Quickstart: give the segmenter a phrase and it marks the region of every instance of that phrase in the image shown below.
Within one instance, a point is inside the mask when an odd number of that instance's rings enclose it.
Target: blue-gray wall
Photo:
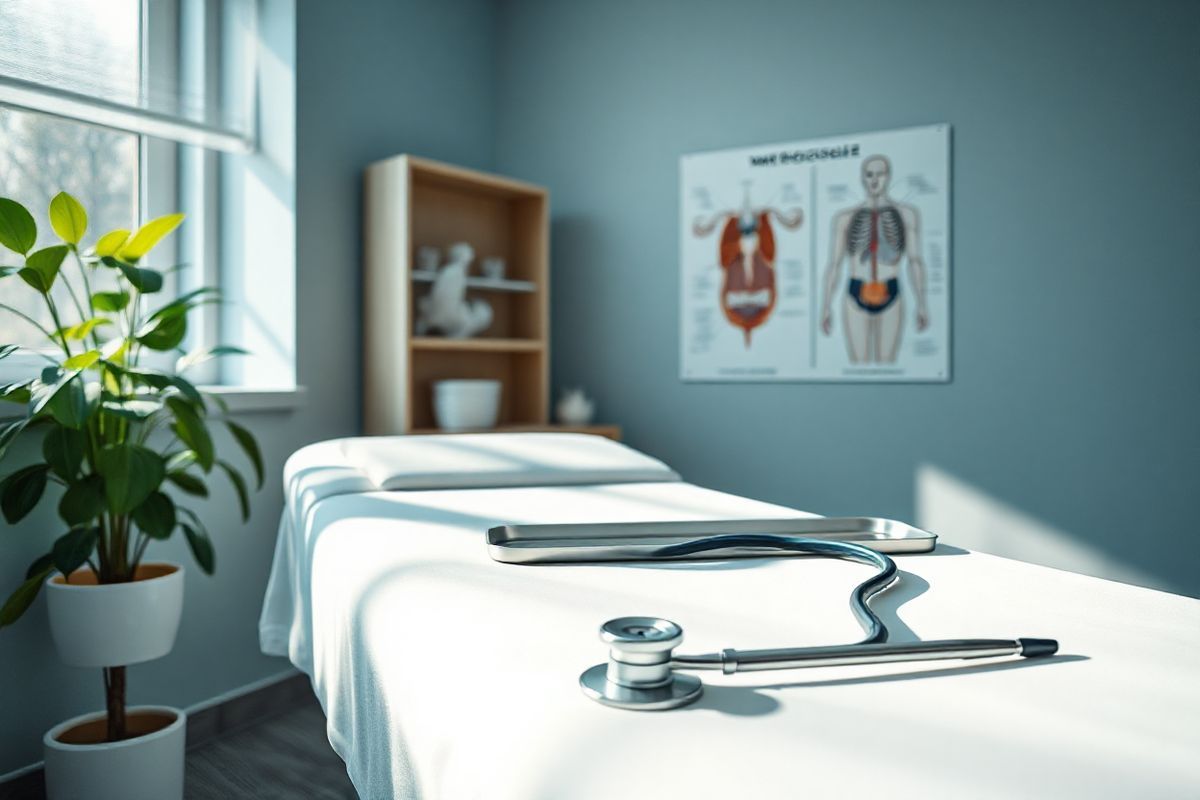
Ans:
[[[297,96],[298,366],[300,383],[307,387],[307,404],[294,412],[256,413],[242,419],[260,438],[267,459],[268,485],[255,499],[251,524],[241,524],[232,495],[219,491],[202,513],[217,545],[218,573],[211,579],[189,569],[184,616],[176,646],[168,658],[130,668],[130,701],[190,705],[234,691],[289,669],[285,660],[265,657],[258,650],[257,621],[273,550],[282,496],[279,477],[285,457],[307,442],[356,433],[360,426],[360,353],[359,272],[361,171],[369,161],[402,152],[414,152],[475,167],[490,167],[492,156],[493,5],[487,0],[456,0],[446,3],[355,0],[353,4],[300,0],[297,23]],[[65,718],[104,706],[101,672],[61,665],[50,641],[42,598],[18,624],[0,632],[0,775],[40,760],[42,732]],[[50,507],[11,528],[0,521],[0,592],[18,584],[26,566],[46,549],[58,527]],[[154,551],[161,557],[191,564],[181,540]],[[31,451],[5,459],[5,467],[32,456]]]
[[[1193,2],[1026,2],[841,0],[708,2],[682,0],[579,2],[512,0],[499,6],[496,165],[501,171],[550,186],[553,206],[553,384],[585,386],[598,397],[602,417],[623,424],[630,442],[668,460],[691,481],[828,514],[867,514],[934,521],[947,539],[1011,554],[1054,563],[1200,596],[1200,537],[1190,524],[1200,484],[1199,270],[1195,269],[1200,215],[1200,4]],[[953,124],[954,382],[948,385],[699,385],[678,381],[678,157],[685,152],[935,123]],[[1054,552],[1040,559],[1038,550],[1054,537]]]

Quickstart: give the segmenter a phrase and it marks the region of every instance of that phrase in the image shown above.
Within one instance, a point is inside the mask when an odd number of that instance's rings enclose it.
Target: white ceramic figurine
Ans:
[[[587,397],[580,388],[565,390],[556,406],[557,420],[564,425],[575,425],[579,426],[586,425],[591,422],[595,411],[594,402]]]
[[[450,338],[467,338],[483,331],[492,323],[493,310],[486,301],[479,299],[467,302],[466,295],[468,269],[474,258],[474,250],[468,243],[456,243],[448,249],[448,262],[440,268],[428,295],[418,300],[417,336],[435,330]]]

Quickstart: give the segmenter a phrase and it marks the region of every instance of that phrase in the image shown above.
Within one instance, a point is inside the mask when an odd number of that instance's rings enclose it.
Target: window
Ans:
[[[45,214],[51,199],[59,190],[67,190],[84,204],[90,214],[89,229],[94,232],[127,227],[138,217],[139,140],[136,135],[92,127],[43,115],[0,108],[0,189],[3,195],[20,201],[36,215],[39,231],[38,248],[57,243]],[[35,319],[45,328],[54,329],[42,298],[22,285],[6,284],[2,302]],[[38,348],[45,346],[42,334],[15,314],[0,313],[0,342]],[[61,283],[55,286],[53,296],[59,307],[70,308],[72,302]],[[108,277],[107,271],[97,271],[96,278]],[[96,286],[94,291],[104,291],[107,287]]]
[[[242,246],[236,240],[255,211],[235,198],[225,204],[224,187],[262,155],[254,126],[260,8],[267,9],[268,24],[293,30],[294,9],[290,0],[55,0],[0,0],[0,195],[23,202],[38,218],[40,246],[53,238],[46,215],[50,198],[62,189],[74,195],[89,209],[88,245],[103,231],[133,227],[155,216],[182,210],[188,222],[152,254],[150,265],[171,271],[163,295],[212,284],[239,293]],[[182,349],[222,342],[223,333],[243,331],[243,321],[224,319],[228,306],[210,306],[189,318],[189,336]],[[14,316],[0,311],[0,343],[41,345],[38,331]],[[50,327],[44,307],[35,294],[4,288],[2,300]],[[28,375],[37,353],[0,361],[0,383]],[[232,376],[217,373],[217,362],[208,362],[209,374],[192,374],[202,383],[238,382],[244,370]],[[226,206],[242,216],[231,223]],[[59,305],[73,307],[64,294]]]

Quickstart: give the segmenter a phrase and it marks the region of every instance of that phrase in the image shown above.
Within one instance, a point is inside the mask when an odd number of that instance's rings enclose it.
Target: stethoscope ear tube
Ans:
[[[727,648],[719,653],[696,655],[673,655],[674,648],[682,641],[683,630],[673,622],[653,617],[629,617],[610,620],[601,627],[601,637],[609,646],[609,661],[584,671],[579,680],[585,695],[606,705],[636,710],[665,710],[695,701],[703,690],[699,680],[691,676],[674,674],[675,670],[720,670],[725,673],[858,664],[1013,656],[1038,657],[1056,654],[1059,643],[1048,639],[956,639],[890,644],[885,623],[870,609],[868,600],[899,582],[899,571],[891,557],[856,543],[767,534],[734,534],[713,536],[665,546],[654,551],[651,558],[673,558],[732,547],[758,547],[845,559],[877,567],[877,574],[857,586],[850,597],[851,608],[864,631],[864,639],[854,644],[817,647],[783,648],[741,651]]]

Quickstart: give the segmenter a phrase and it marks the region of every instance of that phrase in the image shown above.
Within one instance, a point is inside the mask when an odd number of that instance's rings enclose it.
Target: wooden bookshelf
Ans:
[[[432,404],[432,384],[437,380],[461,378],[497,379],[503,384],[499,429],[561,430],[549,425],[548,359],[549,197],[544,187],[402,154],[368,166],[364,182],[364,426],[367,434],[386,434],[436,430]],[[413,335],[417,297],[428,290],[432,275],[414,269],[415,251],[422,246],[446,247],[461,240],[473,245],[477,263],[492,255],[506,259],[506,277],[494,280],[474,273],[468,282],[468,295],[485,297],[494,311],[492,325],[476,338],[458,339]]]

